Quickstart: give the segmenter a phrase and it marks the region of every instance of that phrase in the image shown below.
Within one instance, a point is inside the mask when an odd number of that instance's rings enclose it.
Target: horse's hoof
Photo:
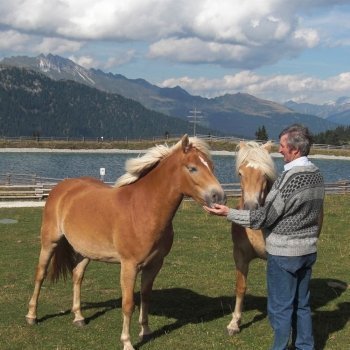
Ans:
[[[234,336],[234,335],[239,333],[240,331],[240,329],[238,328],[227,328],[228,335],[230,336]]]
[[[25,317],[26,319],[26,321],[28,325],[35,325],[37,324],[37,320],[36,318],[32,318],[27,316]]]
[[[83,327],[87,324],[86,323],[84,319],[81,320],[73,321],[73,324],[78,327]]]

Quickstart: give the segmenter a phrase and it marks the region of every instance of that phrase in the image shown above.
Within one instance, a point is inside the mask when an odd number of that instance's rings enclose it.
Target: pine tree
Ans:
[[[269,140],[268,139],[268,134],[267,134],[265,126],[263,125],[261,128],[260,126],[256,132],[255,131],[256,140],[265,141]]]

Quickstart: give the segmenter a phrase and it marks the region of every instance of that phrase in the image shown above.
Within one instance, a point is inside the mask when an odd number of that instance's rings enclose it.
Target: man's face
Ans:
[[[290,147],[287,142],[288,138],[288,135],[286,134],[284,135],[282,135],[280,139],[279,152],[280,153],[283,155],[285,164],[286,163],[288,163],[299,157],[300,157],[299,151],[295,149],[290,148]]]

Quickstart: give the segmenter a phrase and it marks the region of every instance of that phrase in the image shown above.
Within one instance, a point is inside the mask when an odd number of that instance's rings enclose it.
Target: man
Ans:
[[[274,332],[274,339],[272,350],[278,350],[287,349],[292,328],[296,349],[305,350],[314,349],[311,313],[309,301],[310,291],[309,286],[311,277],[312,267],[316,260],[316,244],[320,232],[323,214],[324,186],[324,180],[318,168],[308,160],[312,139],[308,129],[301,125],[295,124],[283,130],[279,136],[280,141],[279,152],[283,155],[285,163],[284,172],[278,177],[266,199],[264,206],[254,210],[241,210],[231,209],[226,206],[217,204],[213,208],[203,207],[207,212],[217,215],[226,216],[229,221],[233,221],[243,226],[255,229],[263,228],[266,236],[267,266],[268,311],[269,320]]]

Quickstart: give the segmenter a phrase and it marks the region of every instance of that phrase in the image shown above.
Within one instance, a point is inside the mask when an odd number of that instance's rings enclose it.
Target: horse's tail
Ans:
[[[77,254],[64,236],[58,241],[56,248],[55,248],[53,253],[48,270],[48,278],[53,282],[57,282],[61,276],[65,281],[68,274],[71,275],[73,270],[76,265]]]

